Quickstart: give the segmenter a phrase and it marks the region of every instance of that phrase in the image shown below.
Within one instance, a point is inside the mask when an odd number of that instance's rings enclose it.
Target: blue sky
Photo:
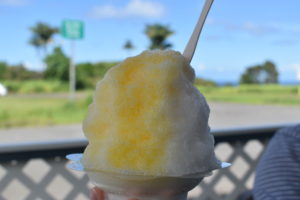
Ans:
[[[62,19],[77,19],[85,22],[85,39],[76,42],[76,53],[75,62],[79,62],[92,61],[90,62],[121,60],[129,55],[122,47],[125,41],[130,39],[136,48],[130,55],[136,55],[147,48],[149,41],[143,33],[146,24],[161,23],[169,26],[176,33],[168,39],[173,45],[173,49],[180,51],[184,49],[200,13],[204,0],[175,1],[171,0],[89,0],[85,1],[79,0],[0,0],[0,61],[5,61],[12,64],[24,63],[29,69],[41,70],[36,50],[27,43],[31,35],[29,28],[39,21],[48,23],[54,26],[60,26]],[[202,32],[192,64],[198,76],[222,82],[228,81],[233,82],[238,81],[240,75],[246,67],[262,63],[269,59],[276,64],[280,73],[280,80],[284,82],[289,81],[296,81],[296,73],[300,68],[300,14],[299,10],[300,0],[287,0],[283,1],[271,0],[215,0],[212,8]],[[57,35],[49,49],[56,45],[62,45],[66,53],[70,54],[70,42]]]

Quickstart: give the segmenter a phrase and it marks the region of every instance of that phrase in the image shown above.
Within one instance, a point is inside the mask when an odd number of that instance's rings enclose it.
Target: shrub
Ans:
[[[9,93],[24,93],[22,94],[29,93],[48,93],[61,92],[68,91],[68,85],[69,84],[58,81],[54,81],[36,80],[32,80],[28,81],[4,81],[3,83],[7,88]]]
[[[76,73],[76,85],[77,89],[94,88],[95,88],[96,83],[103,78],[106,72],[113,66],[117,64],[117,62],[101,62],[93,64],[91,63],[82,63],[77,65],[76,68],[77,72]]]
[[[217,85],[214,81],[208,80],[201,78],[196,78],[194,83],[196,84],[194,85],[202,86],[206,86],[213,87],[217,86]]]

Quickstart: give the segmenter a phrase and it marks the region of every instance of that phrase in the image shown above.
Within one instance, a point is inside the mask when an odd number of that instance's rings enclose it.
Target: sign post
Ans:
[[[76,72],[74,59],[75,55],[75,40],[78,40],[83,38],[84,34],[84,24],[82,21],[76,20],[65,20],[62,22],[61,29],[61,34],[64,38],[72,40],[71,41],[71,52],[70,57],[69,76],[69,97],[70,101],[74,101],[75,100],[76,82]]]

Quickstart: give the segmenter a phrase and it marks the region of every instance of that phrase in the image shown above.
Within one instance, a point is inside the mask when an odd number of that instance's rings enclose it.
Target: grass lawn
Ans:
[[[25,95],[17,94],[0,98],[0,128],[27,126],[36,126],[60,124],[79,123],[82,121],[87,111],[87,108],[91,101],[91,91],[78,93],[77,101],[73,103],[69,103],[68,98],[68,94],[64,93],[44,94],[39,94]],[[201,87],[197,86],[200,91],[204,94],[209,101],[255,104],[287,105],[300,106],[300,96],[297,95],[298,90],[297,86],[290,86],[269,85],[265,86],[261,86],[215,87]]]
[[[262,86],[258,85],[241,85],[243,86],[234,87],[230,86],[224,87],[204,87],[196,86],[205,96],[209,101],[224,102],[242,103],[249,104],[260,104],[283,105],[300,105],[300,97],[298,94],[298,87],[296,86],[267,85]]]
[[[82,121],[87,111],[87,107],[91,100],[91,98],[88,94],[84,94],[73,103],[70,103],[68,100],[67,95],[56,95],[52,97],[48,95],[42,96],[44,95],[30,95],[26,96],[16,95],[4,97],[0,98],[0,128],[4,128],[24,126],[37,126],[58,124],[62,124],[77,123]]]

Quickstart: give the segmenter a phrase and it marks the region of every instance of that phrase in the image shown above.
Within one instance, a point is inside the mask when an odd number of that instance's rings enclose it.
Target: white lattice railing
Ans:
[[[72,153],[82,152],[87,143],[85,140],[70,140],[47,143],[30,143],[15,145],[4,145],[0,146],[0,200],[12,200],[25,199],[29,200],[40,199],[46,200],[57,199],[66,199],[75,200],[88,199],[90,185],[87,177],[84,173],[72,171],[65,167],[66,164],[65,155]],[[264,127],[241,129],[219,130],[213,131],[216,142],[216,154],[222,160],[234,164],[229,168],[223,169],[218,171],[211,176],[207,178],[189,194],[189,199],[206,200],[215,200],[219,199],[226,200],[234,200],[243,192],[252,188],[255,174],[255,168],[262,153],[268,141],[277,129],[283,126],[277,126],[275,127]]]

